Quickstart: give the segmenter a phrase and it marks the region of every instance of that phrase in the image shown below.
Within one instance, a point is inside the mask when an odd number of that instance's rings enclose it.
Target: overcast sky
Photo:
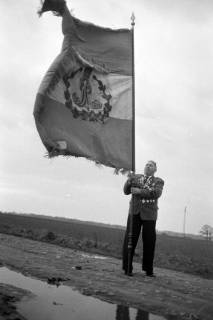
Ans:
[[[109,0],[105,1],[91,0],[75,0],[66,2],[77,18],[103,26],[115,28],[130,28],[130,14],[134,11],[136,17],[135,36],[136,110],[136,172],[142,172],[146,161],[153,158],[158,164],[157,175],[165,180],[164,192],[159,201],[159,216],[157,224],[157,230],[183,231],[184,209],[187,205],[186,232],[197,233],[204,224],[213,225],[213,125],[213,4],[212,0]],[[116,176],[110,168],[99,168],[85,159],[65,159],[61,157],[50,160],[44,157],[46,151],[39,137],[32,116],[35,98],[39,85],[46,71],[61,49],[63,38],[61,30],[61,19],[47,12],[39,19],[36,13],[39,6],[39,0],[0,0],[0,7],[0,143],[1,152],[0,181],[0,210],[51,215],[122,225],[126,224],[129,196],[123,195],[122,191],[126,176]]]

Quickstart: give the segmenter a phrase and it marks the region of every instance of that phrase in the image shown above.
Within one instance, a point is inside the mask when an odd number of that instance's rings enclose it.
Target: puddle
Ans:
[[[36,297],[32,299],[24,299],[17,304],[17,311],[21,314],[28,320],[88,320],[100,319],[105,320],[166,320],[166,318],[148,313],[145,311],[138,309],[131,308],[121,305],[111,304],[89,296],[85,296],[67,286],[62,285],[58,287],[48,284],[42,281],[30,278],[25,276],[20,273],[12,271],[4,267],[0,268],[0,283],[9,284],[32,292]]]

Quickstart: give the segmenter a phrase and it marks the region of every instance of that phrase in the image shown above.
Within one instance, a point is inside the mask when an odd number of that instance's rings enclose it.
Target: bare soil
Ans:
[[[129,277],[124,275],[121,269],[121,261],[116,258],[97,256],[84,252],[68,248],[64,248],[51,244],[31,240],[10,235],[0,234],[0,264],[29,276],[45,281],[52,279],[62,279],[64,284],[78,290],[84,294],[93,296],[106,301],[118,304],[123,304],[128,306],[142,309],[148,312],[164,316],[168,319],[193,320],[213,320],[213,280],[209,280],[183,273],[160,268],[155,268],[156,278],[151,278],[147,277],[143,274],[139,263],[134,263],[134,277]],[[20,315],[15,317],[16,310],[12,305],[28,293],[13,287],[2,285],[0,278],[0,320],[5,319],[23,319]],[[1,311],[6,307],[5,300],[6,296],[13,296],[9,300],[8,309],[4,315]]]

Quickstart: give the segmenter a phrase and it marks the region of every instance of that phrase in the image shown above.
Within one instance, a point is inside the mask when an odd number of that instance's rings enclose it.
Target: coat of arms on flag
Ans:
[[[130,29],[112,29],[100,27],[77,19],[72,17],[63,0],[45,0],[41,12],[52,10],[62,17],[62,29],[64,36],[62,50],[49,69],[44,77],[37,94],[34,110],[36,125],[42,141],[50,156],[63,155],[83,157],[117,169],[132,170],[132,35]]]
[[[85,67],[78,68],[70,73],[66,74],[63,79],[65,86],[64,94],[65,100],[65,106],[71,111],[74,118],[79,118],[83,120],[94,121],[98,121],[104,123],[109,117],[110,112],[112,108],[110,101],[112,97],[110,93],[110,88],[104,84],[104,79],[99,75],[90,67],[87,66]]]

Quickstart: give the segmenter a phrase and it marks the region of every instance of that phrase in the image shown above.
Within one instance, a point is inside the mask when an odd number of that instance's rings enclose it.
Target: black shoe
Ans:
[[[124,272],[125,275],[129,276],[133,276],[132,270],[131,272],[128,272],[126,269]]]
[[[155,278],[157,276],[152,272],[146,272],[146,276]]]

